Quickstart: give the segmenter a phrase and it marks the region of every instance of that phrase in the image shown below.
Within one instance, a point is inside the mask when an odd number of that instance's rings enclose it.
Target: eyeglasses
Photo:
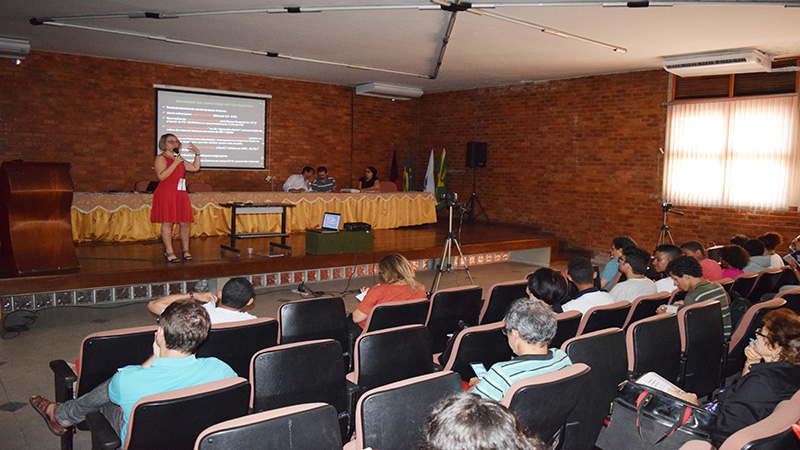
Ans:
[[[507,328],[502,328],[502,334],[506,336],[508,335],[508,331]]]
[[[758,328],[755,330],[755,334],[758,336],[762,336],[761,337],[766,339],[767,337],[767,335],[763,334],[762,329],[763,328]]]

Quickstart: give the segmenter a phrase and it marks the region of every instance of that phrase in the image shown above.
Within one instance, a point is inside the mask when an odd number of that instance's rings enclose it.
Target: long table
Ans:
[[[420,192],[366,193],[295,193],[273,192],[203,192],[189,194],[195,218],[192,228],[192,237],[229,235],[231,231],[231,209],[220,207],[220,203],[237,202],[268,203],[290,203],[295,205],[287,214],[287,233],[320,227],[324,212],[334,212],[342,215],[342,222],[366,222],[376,229],[387,229],[436,222],[435,198],[432,194]],[[131,241],[154,240],[160,238],[160,224],[149,222],[153,194],[131,193],[74,193],[71,214],[73,240],[77,242],[96,241]],[[236,219],[237,233],[281,232],[281,219],[279,215],[268,214],[238,215]]]

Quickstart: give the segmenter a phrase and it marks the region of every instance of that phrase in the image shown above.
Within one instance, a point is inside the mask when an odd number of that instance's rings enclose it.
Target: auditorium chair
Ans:
[[[356,397],[365,391],[400,380],[433,372],[429,332],[427,328],[421,325],[409,325],[400,327],[391,328],[363,334],[356,340],[354,356],[354,371],[346,375],[347,379],[358,386]]]
[[[578,311],[569,311],[556,314],[557,326],[556,334],[550,344],[551,347],[560,348],[563,343],[576,336],[579,327],[581,323],[582,317],[581,313]]]
[[[143,397],[134,406],[128,421],[127,433],[122,442],[111,425],[99,411],[87,414],[86,421],[92,433],[92,450],[119,448],[123,443],[122,450],[162,450],[191,449],[201,432],[210,426],[224,421],[244,416],[248,413],[248,399],[250,387],[246,379],[236,377]]]
[[[212,426],[204,430],[196,440],[194,450],[255,449],[259,448],[289,450],[341,450],[342,446],[340,437],[336,410],[330,405],[323,403],[307,403],[254,414],[226,421]]]
[[[470,327],[460,331],[450,347],[438,357],[438,363],[442,365],[446,371],[453,371],[458,373],[463,381],[468,382],[471,378],[476,376],[469,364],[475,362],[481,362],[487,370],[494,364],[501,361],[510,361],[514,356],[509,346],[507,337],[503,333],[505,322],[496,322],[488,324]]]
[[[681,361],[681,339],[677,314],[671,313],[665,313],[639,320],[630,325],[626,332],[626,345],[628,357],[628,378],[634,380],[648,372],[654,372],[660,375],[672,383],[678,383]]]
[[[785,307],[790,309],[796,313],[800,315],[800,287],[781,292],[777,294],[775,298],[783,298],[786,302]]]
[[[622,328],[629,313],[631,303],[626,301],[621,301],[612,304],[597,306],[590,309],[583,316],[579,327],[577,331],[577,336],[599,330],[613,327]]]
[[[195,183],[191,183],[187,185],[187,192],[191,193],[198,192],[213,192],[211,185],[206,183],[197,182]]]
[[[678,321],[681,338],[681,360],[678,386],[688,392],[694,393],[701,397],[711,394],[719,383],[724,347],[723,325],[719,300],[710,300],[684,307],[678,311]]]
[[[796,276],[794,271],[792,267],[787,265],[783,267],[781,275],[778,279],[774,288],[774,291],[778,291],[781,287],[789,285],[796,285],[800,284],[800,282]]]
[[[429,308],[429,300],[423,298],[413,300],[389,302],[377,304],[372,310],[367,318],[363,332],[370,332],[390,328],[407,325],[419,324],[424,325]]]
[[[586,383],[591,386],[568,417],[563,448],[571,450],[592,450],[602,427],[604,420],[609,413],[610,406],[618,392],[618,385],[626,379],[628,365],[624,330],[617,328],[610,328],[582,335],[569,340],[562,345],[562,350],[566,352],[573,363],[582,363],[588,365],[591,369],[587,376]]]
[[[310,340],[327,339],[337,340],[345,353],[344,363],[346,368],[350,367],[348,321],[343,300],[339,297],[321,297],[291,301],[280,306],[279,313],[280,335],[279,344],[285,344]]]
[[[439,353],[445,350],[449,337],[460,331],[459,322],[463,322],[468,326],[477,325],[482,303],[482,290],[480,286],[470,286],[451,288],[439,290],[433,293],[425,325],[427,326],[430,332],[433,353]]]
[[[252,384],[250,407],[255,413],[305,403],[322,402],[333,406],[337,412],[341,435],[340,444],[349,439],[351,410],[340,343],[332,339],[308,341],[282,345],[265,349],[255,354],[250,365],[249,377]]]
[[[760,302],[762,295],[769,293],[777,292],[778,288],[776,286],[783,273],[783,268],[770,268],[759,272],[751,290],[747,297],[753,304]]]
[[[577,404],[585,399],[589,387],[588,380],[590,369],[588,365],[582,363],[578,363],[547,374],[530,377],[516,382],[510,386],[503,398],[501,403],[514,413],[527,429],[537,435],[546,444],[546,448],[561,448],[563,441],[564,430],[569,416],[575,408]]]
[[[746,359],[744,354],[744,350],[749,344],[751,338],[755,338],[755,330],[761,326],[761,322],[766,313],[784,306],[786,302],[783,298],[777,298],[763,302],[756,303],[750,307],[741,319],[738,325],[732,334],[723,368],[721,388],[725,386],[724,382],[726,378],[731,376],[743,370]]]
[[[355,439],[344,446],[344,450],[361,450],[367,448],[383,450],[405,450],[418,449],[423,440],[423,428],[435,404],[444,398],[463,391],[460,378],[457,373],[445,371],[410,378],[370,390],[359,399],[355,414]]]
[[[671,296],[671,292],[659,292],[659,293],[637,297],[631,304],[631,308],[622,328],[627,329],[630,324],[645,318],[655,315],[658,308],[663,305],[667,304]]]
[[[528,298],[527,289],[527,280],[519,280],[500,283],[495,284],[490,287],[479,316],[478,324],[485,324],[503,321],[506,313],[511,303],[520,298]]]
[[[134,192],[146,192],[148,186],[150,182],[149,180],[142,180],[136,182],[133,189]]]
[[[726,292],[730,292],[730,290],[734,282],[734,279],[726,277],[715,281],[719,284],[724,288]]]
[[[216,357],[229,365],[239,376],[244,378],[248,377],[251,357],[257,352],[263,349],[277,345],[278,331],[278,322],[273,318],[258,318],[249,320],[217,324],[212,326],[207,339],[200,347],[196,353],[196,357]]]
[[[76,366],[77,375],[63,359],[50,361],[49,366],[54,373],[55,401],[61,403],[82,396],[110,378],[116,373],[119,367],[144,363],[153,353],[153,344],[157,325],[113,330],[90,334],[82,341]],[[73,427],[69,427],[68,432],[61,436],[61,449],[72,449]],[[75,425],[80,429],[87,430],[85,422]]]
[[[390,181],[380,182],[380,191],[383,192],[398,192],[398,190],[397,185],[393,182]]]
[[[682,301],[686,298],[687,291],[682,291],[678,289],[677,289],[673,291],[667,304],[670,305],[674,304],[676,302]]]
[[[719,446],[718,450],[800,450],[800,441],[793,428],[800,420],[800,393],[796,393],[791,399],[780,402],[769,416],[754,424],[744,428],[731,435]],[[692,440],[683,445],[679,450],[717,450],[709,441]]]
[[[735,278],[731,289],[735,291],[745,298],[748,298],[750,292],[755,282],[758,275],[757,273],[744,273]]]

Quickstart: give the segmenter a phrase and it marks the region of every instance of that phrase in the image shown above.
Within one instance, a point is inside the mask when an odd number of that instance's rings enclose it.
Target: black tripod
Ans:
[[[436,292],[438,289],[441,276],[444,271],[448,272],[452,270],[452,246],[455,245],[458,254],[471,283],[474,284],[474,281],[469,270],[468,264],[464,257],[459,243],[453,232],[453,209],[455,202],[447,198],[447,205],[449,208],[449,218],[448,233],[446,237],[440,261],[437,267],[437,272],[431,289],[431,293]]]
[[[669,239],[670,243],[674,245],[674,241],[669,228],[667,224],[667,214],[670,213],[681,215],[684,215],[684,213],[679,211],[672,210],[673,205],[669,203],[663,203],[662,206],[663,213],[662,222],[660,233],[657,243],[657,246],[661,245],[665,243],[667,238]]]
[[[480,202],[480,200],[476,192],[476,168],[472,166],[473,174],[473,180],[471,197],[465,206],[468,208],[470,221],[479,216],[484,215],[487,221],[491,221],[488,215],[485,211]],[[478,207],[480,211],[478,214]]]

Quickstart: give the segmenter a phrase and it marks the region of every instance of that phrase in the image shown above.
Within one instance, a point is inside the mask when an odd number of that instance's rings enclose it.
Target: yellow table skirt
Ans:
[[[226,192],[189,193],[194,212],[191,237],[230,235],[230,223],[231,209],[220,207],[219,203],[234,202],[250,202],[259,203],[272,202],[293,203],[296,207],[287,209],[287,232],[294,232],[320,227],[325,211],[342,214],[342,222],[366,222],[376,229],[387,229],[436,222],[435,198],[429,193],[413,192],[348,194],[340,193]],[[73,239],[77,242],[94,241],[135,241],[160,239],[160,223],[150,223],[152,195],[135,193],[74,193],[71,215]],[[237,232],[280,232],[280,214],[241,214],[247,210],[240,210],[237,214]]]

